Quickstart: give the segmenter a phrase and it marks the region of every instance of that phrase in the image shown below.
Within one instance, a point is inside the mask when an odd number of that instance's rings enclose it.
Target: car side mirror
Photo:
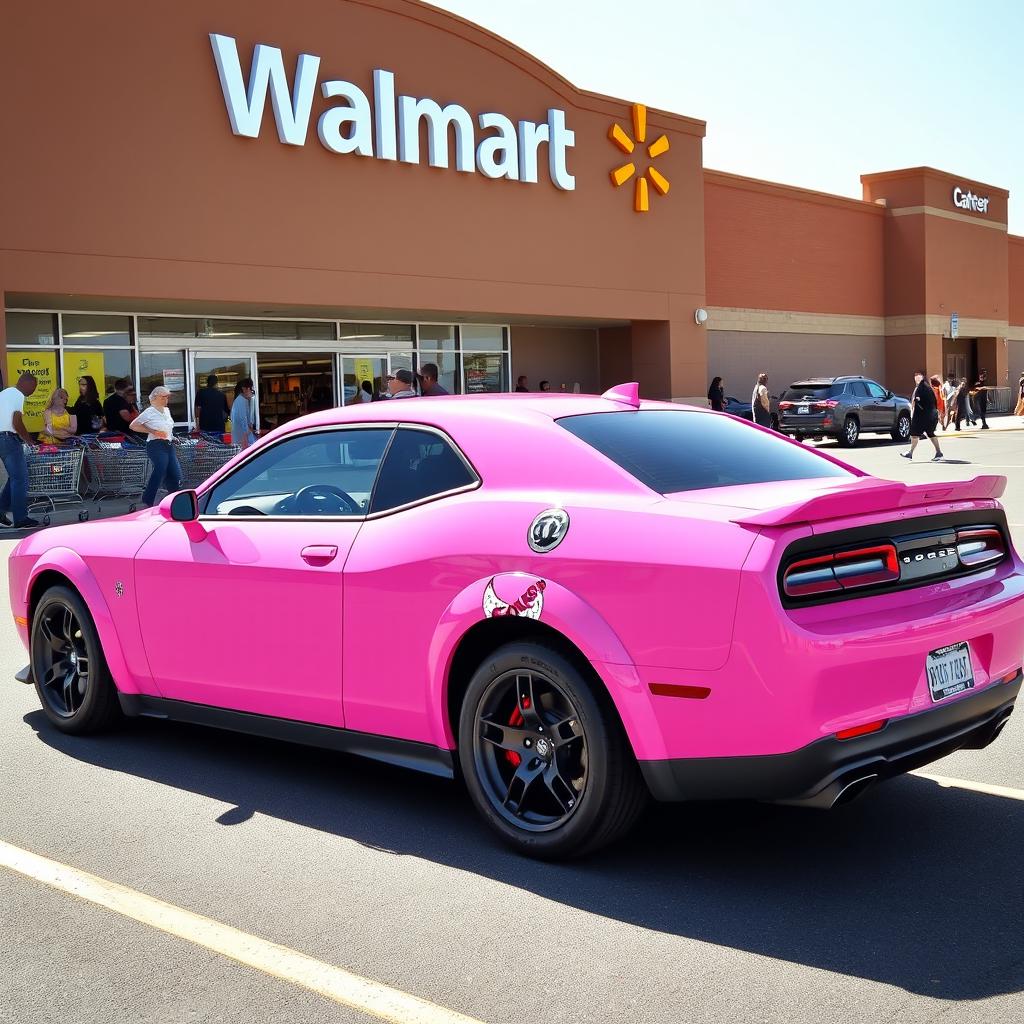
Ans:
[[[166,520],[187,523],[196,521],[199,515],[197,496],[195,490],[184,490],[169,495],[160,503],[159,512]]]
[[[889,400],[893,398],[895,394],[891,391],[886,390],[886,399]]]

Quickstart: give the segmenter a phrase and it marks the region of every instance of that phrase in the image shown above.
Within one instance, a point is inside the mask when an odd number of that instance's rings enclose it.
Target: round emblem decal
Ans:
[[[538,755],[546,758],[550,752],[550,745],[548,740],[542,737],[538,739],[535,748]]]
[[[562,509],[549,509],[536,516],[531,525],[528,534],[528,542],[531,549],[538,553],[547,553],[559,545],[567,533],[569,526],[569,517],[567,512]]]

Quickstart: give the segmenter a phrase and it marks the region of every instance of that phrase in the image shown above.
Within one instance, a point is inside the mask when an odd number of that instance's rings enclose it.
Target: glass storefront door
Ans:
[[[191,375],[193,408],[189,409],[189,419],[193,418],[194,401],[199,389],[207,386],[207,379],[211,374],[217,377],[216,387],[226,395],[229,407],[234,398],[235,387],[238,382],[247,378],[257,381],[256,355],[252,353],[221,353],[214,355],[202,355],[192,352],[191,356],[192,370]],[[259,424],[259,402],[256,401],[256,423]]]
[[[342,355],[342,372],[343,404],[350,405],[356,402],[372,400],[377,401],[388,397],[387,376],[397,368],[413,369],[412,352],[395,352],[385,355],[361,356]]]

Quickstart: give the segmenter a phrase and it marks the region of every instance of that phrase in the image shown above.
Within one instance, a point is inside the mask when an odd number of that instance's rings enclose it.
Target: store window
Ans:
[[[461,393],[461,384],[458,364],[459,360],[458,353],[451,351],[430,351],[421,349],[418,355],[418,365],[420,373],[425,363],[434,363],[438,369],[438,383],[450,394],[456,394]]]
[[[73,314],[64,313],[61,318],[62,339],[64,346],[113,347],[130,347],[132,343],[131,326],[131,317],[118,315]]]
[[[168,407],[176,424],[186,424],[190,420],[185,383],[185,351],[163,352],[149,352],[145,351],[140,354],[140,387],[139,406],[143,409],[149,404],[148,397],[151,391],[158,386],[166,387],[171,391]]]
[[[465,353],[463,357],[463,362],[466,394],[496,393],[509,391],[509,376],[507,355],[501,354],[475,354]]]
[[[485,325],[465,324],[460,326],[461,347],[464,352],[475,351],[500,352],[507,350],[507,331],[504,327]]]
[[[8,348],[23,346],[55,346],[57,337],[56,315],[47,313],[34,313],[8,312],[5,316],[6,344]]]
[[[378,352],[389,349],[404,350],[411,350],[414,342],[415,330],[414,325],[387,323],[340,323],[338,340],[343,343],[347,351],[352,351],[362,343],[367,343],[367,352]]]
[[[443,351],[455,351],[457,347],[455,326],[451,325],[419,325],[418,330],[419,349]]]

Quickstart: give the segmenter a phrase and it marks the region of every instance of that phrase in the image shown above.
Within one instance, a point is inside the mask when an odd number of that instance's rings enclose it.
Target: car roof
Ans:
[[[870,379],[860,375],[846,375],[842,376],[806,378],[793,383],[789,387],[823,386],[841,382]]]

